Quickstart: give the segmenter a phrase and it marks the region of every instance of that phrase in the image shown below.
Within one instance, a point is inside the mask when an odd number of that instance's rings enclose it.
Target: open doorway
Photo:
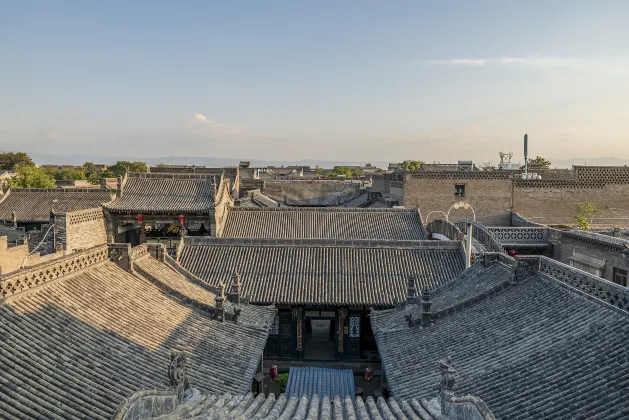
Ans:
[[[327,319],[315,318],[315,319],[305,319],[305,344],[304,348],[305,352],[304,357],[309,360],[320,360],[331,361],[336,360],[336,340],[335,319]]]

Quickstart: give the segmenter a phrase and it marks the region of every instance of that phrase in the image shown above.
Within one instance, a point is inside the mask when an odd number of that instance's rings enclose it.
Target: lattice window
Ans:
[[[455,184],[454,195],[460,197],[465,197],[465,187],[467,187],[463,184],[457,184],[456,186]]]
[[[270,333],[271,335],[275,335],[276,336],[280,334],[280,327],[279,316],[276,314],[273,320],[273,322],[271,326]]]
[[[360,316],[350,316],[349,319],[349,338],[360,338]]]
[[[615,267],[613,269],[613,279],[614,283],[627,287],[628,283],[627,282],[628,274],[627,270],[622,269]]]

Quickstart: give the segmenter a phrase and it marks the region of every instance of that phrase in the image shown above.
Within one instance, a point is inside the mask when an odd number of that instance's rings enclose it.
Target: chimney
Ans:
[[[217,295],[215,298],[215,306],[220,313],[220,320],[224,322],[224,312],[225,288],[224,284],[221,282],[219,285],[219,290]]]
[[[122,196],[123,189],[122,184],[122,178],[123,177],[119,176],[117,178],[117,183],[116,198],[121,198]]]
[[[421,320],[421,326],[427,327],[431,325],[431,306],[432,302],[430,299],[430,291],[426,287],[421,296],[422,309]]]
[[[232,276],[232,285],[233,301],[236,305],[240,304],[241,289],[241,283],[240,276],[235,270]]]
[[[414,276],[409,276],[407,282],[407,305],[411,305],[415,303],[415,298],[417,294],[416,284],[416,280]]]

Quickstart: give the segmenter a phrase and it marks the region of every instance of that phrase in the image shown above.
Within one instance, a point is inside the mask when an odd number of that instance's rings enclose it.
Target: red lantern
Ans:
[[[511,257],[515,257],[516,255],[517,254],[515,249],[511,249],[509,252],[509,254]]]
[[[277,365],[273,364],[270,367],[269,376],[273,379],[277,377]]]
[[[180,214],[179,219],[180,224],[183,224],[185,219],[183,215],[181,215]]]
[[[371,367],[367,367],[365,370],[364,376],[365,380],[370,381],[372,380],[373,376],[373,370]]]
[[[142,222],[143,220],[143,215],[139,214],[138,216],[137,214],[137,218],[136,216],[138,222]]]

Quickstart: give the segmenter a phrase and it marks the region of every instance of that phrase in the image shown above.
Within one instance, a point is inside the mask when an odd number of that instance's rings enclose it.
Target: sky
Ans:
[[[629,0],[530,0],[526,1],[452,0],[340,0],[128,1],[0,0],[0,149],[59,154],[128,155],[140,157],[195,156],[285,160],[309,159],[398,161],[408,159],[445,162],[467,159],[497,161],[498,151],[514,151],[514,161],[522,161],[522,137],[529,132],[529,154],[555,158],[629,156]]]

